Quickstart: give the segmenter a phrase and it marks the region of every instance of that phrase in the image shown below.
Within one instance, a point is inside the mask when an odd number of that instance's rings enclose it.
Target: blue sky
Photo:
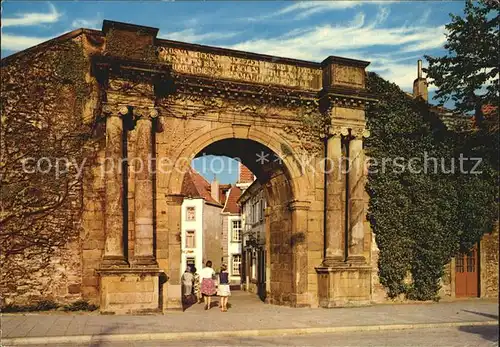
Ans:
[[[449,22],[449,13],[462,14],[464,5],[463,1],[409,1],[405,2],[387,1],[320,1],[300,2],[290,1],[190,2],[150,1],[65,2],[61,1],[45,2],[20,2],[7,0],[2,3],[2,31],[1,52],[3,57],[80,27],[100,29],[104,18],[160,28],[159,37],[182,41],[212,45],[280,56],[316,61],[321,61],[329,55],[343,56],[371,61],[368,69],[397,84],[406,91],[411,91],[413,81],[416,77],[416,61],[425,55],[442,55],[445,38],[444,25]],[[236,173],[217,175],[222,182],[234,181]],[[196,169],[202,164],[195,164]]]

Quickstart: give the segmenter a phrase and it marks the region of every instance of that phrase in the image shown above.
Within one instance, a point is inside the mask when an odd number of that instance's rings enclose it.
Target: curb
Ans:
[[[458,327],[467,326],[498,326],[498,321],[492,320],[487,321],[434,323],[402,324],[331,327],[292,328],[251,330],[221,331],[209,331],[166,333],[115,334],[115,335],[84,335],[60,336],[7,338],[2,339],[0,346],[34,345],[41,344],[82,344],[100,342],[144,341],[150,341],[196,339],[232,337],[278,336],[293,335],[304,335],[324,333],[359,332],[394,330],[422,329]]]

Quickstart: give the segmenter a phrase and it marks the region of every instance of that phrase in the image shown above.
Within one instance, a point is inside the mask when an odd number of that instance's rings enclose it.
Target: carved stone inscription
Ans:
[[[174,71],[181,73],[231,79],[256,83],[281,85],[300,88],[317,90],[321,89],[321,85],[322,69],[317,69],[297,66],[289,64],[284,64],[241,58],[229,56],[168,47],[159,47],[159,60],[171,63]]]
[[[364,69],[357,67],[347,66],[343,66],[335,64],[332,67],[333,85],[337,84],[338,85],[352,86],[364,88]]]

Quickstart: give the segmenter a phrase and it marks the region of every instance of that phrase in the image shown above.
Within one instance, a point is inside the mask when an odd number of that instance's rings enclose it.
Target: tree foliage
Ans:
[[[430,66],[425,70],[432,83],[437,87],[435,98],[443,102],[453,100],[458,111],[464,113],[473,112],[477,120],[483,120],[482,109],[484,105],[493,105],[498,106],[499,88],[499,28],[500,22],[498,10],[498,2],[492,1],[481,1],[475,2],[468,0],[466,3],[463,17],[451,14],[451,22],[446,25],[447,35],[447,41],[444,47],[449,52],[441,57],[426,56]]]
[[[368,90],[377,96],[380,102],[367,112],[367,122],[372,134],[366,143],[368,156],[380,165],[370,168],[367,188],[370,196],[369,217],[380,251],[379,258],[379,274],[381,283],[386,286],[390,297],[404,295],[412,299],[423,300],[436,299],[444,267],[457,252],[467,250],[479,240],[484,233],[491,231],[495,212],[495,182],[493,172],[488,162],[483,160],[480,166],[475,169],[481,174],[469,174],[476,162],[472,160],[460,160],[460,158],[481,157],[481,147],[475,147],[468,133],[456,133],[449,131],[436,114],[431,111],[426,103],[420,100],[414,100],[396,86],[384,80],[375,74],[369,73],[367,81]]]

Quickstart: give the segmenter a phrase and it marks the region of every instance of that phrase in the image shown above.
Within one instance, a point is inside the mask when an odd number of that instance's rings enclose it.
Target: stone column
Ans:
[[[105,236],[106,234],[103,262],[103,266],[126,265],[127,263],[124,254],[124,236],[123,232],[124,220],[123,200],[124,196],[123,187],[123,171],[122,167],[123,153],[123,121],[122,116],[128,114],[128,108],[125,106],[119,106],[103,105],[103,113],[107,116],[106,121],[105,177]]]
[[[310,202],[294,200],[289,203],[289,207],[291,211],[292,219],[292,233],[291,237],[292,255],[292,305],[295,307],[311,306],[308,299],[308,249],[307,245],[308,221],[308,211],[310,207]]]
[[[348,176],[349,198],[349,209],[348,213],[349,219],[349,234],[348,252],[347,261],[360,263],[366,261],[364,254],[364,222],[365,218],[364,209],[364,194],[365,188],[364,165],[363,138],[369,135],[368,131],[364,129],[351,129],[351,135],[349,143],[349,171]]]
[[[153,108],[134,108],[134,117],[136,117],[136,140],[134,164],[135,173],[134,182],[135,187],[134,192],[134,204],[135,208],[134,213],[135,234],[134,253],[134,264],[141,265],[157,266],[153,246],[154,241],[153,224],[153,171],[153,164],[152,160],[153,154],[153,144],[152,121],[158,116],[158,112]]]
[[[344,161],[342,157],[342,136],[348,135],[348,128],[333,129],[327,141],[327,156],[325,160],[326,177],[325,178],[326,200],[325,218],[326,222],[325,235],[326,237],[324,266],[333,266],[345,260],[344,248],[345,222],[344,209],[342,205],[342,197],[345,192],[345,181],[342,176],[344,174],[342,170],[342,165]]]

